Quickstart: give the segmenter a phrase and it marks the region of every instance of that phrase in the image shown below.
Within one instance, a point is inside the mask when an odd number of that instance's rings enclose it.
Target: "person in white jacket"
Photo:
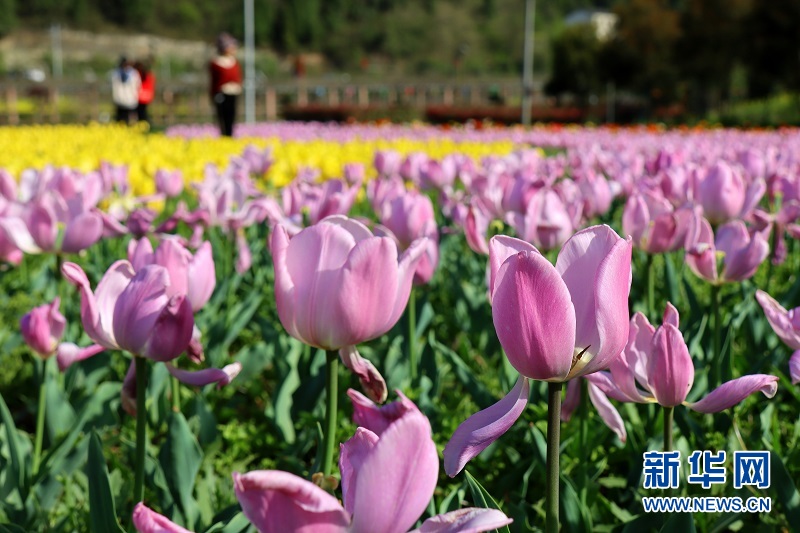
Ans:
[[[111,76],[112,94],[112,99],[116,109],[115,121],[130,124],[134,119],[134,114],[138,106],[139,92],[141,81],[139,74],[129,61],[125,57],[121,57],[118,68],[113,71]]]

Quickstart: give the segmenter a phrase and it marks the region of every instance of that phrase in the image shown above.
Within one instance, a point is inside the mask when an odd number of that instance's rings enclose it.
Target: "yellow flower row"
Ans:
[[[464,153],[476,159],[490,154],[505,155],[515,147],[512,142],[476,143],[459,143],[445,137],[424,141],[410,139],[335,142],[322,140],[304,141],[283,141],[277,138],[205,139],[188,140],[116,125],[75,125],[0,127],[0,166],[16,177],[26,168],[40,169],[48,165],[71,167],[85,172],[98,168],[100,161],[128,165],[131,186],[135,194],[148,194],[154,192],[153,176],[158,169],[181,169],[187,183],[203,180],[203,170],[209,163],[223,168],[232,156],[241,154],[248,144],[260,148],[271,147],[274,162],[264,179],[274,186],[281,186],[291,181],[299,169],[306,167],[318,168],[323,178],[340,177],[345,163],[363,163],[371,176],[375,150],[391,149],[404,154],[417,151],[439,158],[454,152]]]

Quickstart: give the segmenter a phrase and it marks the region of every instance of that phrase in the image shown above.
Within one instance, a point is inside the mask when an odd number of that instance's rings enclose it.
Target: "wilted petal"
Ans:
[[[340,445],[339,466],[341,477],[342,498],[345,510],[349,513],[353,513],[355,498],[355,488],[357,484],[358,473],[362,465],[379,440],[379,436],[364,427],[358,427],[353,437]]]
[[[428,518],[421,526],[409,533],[477,533],[497,529],[514,522],[498,509],[480,508],[466,508]]]
[[[789,316],[789,312],[767,293],[761,290],[756,290],[756,299],[761,306],[769,323],[774,331],[782,341],[794,350],[800,350],[800,330],[795,329],[793,324]]]
[[[368,429],[379,436],[395,421],[411,411],[418,411],[417,406],[403,394],[400,390],[396,390],[399,400],[380,406],[376,405],[373,401],[353,389],[348,389],[347,393],[353,405],[354,410],[353,415],[353,422],[358,426]]]
[[[384,379],[380,373],[371,362],[361,357],[355,346],[347,346],[339,350],[340,356],[344,365],[358,376],[363,389],[372,400],[381,403],[385,401],[388,393],[386,384]]]
[[[175,524],[165,517],[153,511],[145,506],[143,502],[139,502],[135,507],[133,513],[133,524],[139,533],[193,533],[188,530]]]
[[[777,390],[779,378],[771,375],[755,374],[741,377],[724,383],[698,402],[685,404],[690,408],[700,413],[715,413],[733,406],[739,403],[751,394],[760,391],[768,398],[772,398]]]
[[[63,372],[74,363],[87,359],[104,351],[106,348],[98,344],[94,344],[84,348],[81,348],[73,343],[60,343],[56,352],[56,359],[60,371]]]
[[[406,532],[417,520],[426,508],[436,487],[439,467],[437,451],[431,436],[430,424],[425,416],[418,412],[409,412],[388,427],[358,470],[358,482],[355,488],[355,497],[351,530],[354,533]]]
[[[627,436],[625,426],[619,413],[616,409],[610,402],[604,393],[595,385],[589,381],[588,388],[589,398],[597,410],[600,416],[608,427],[612,430],[623,443],[626,442]]]
[[[241,363],[236,362],[225,366],[221,369],[213,368],[208,368],[196,371],[191,371],[177,368],[170,363],[166,363],[169,373],[180,381],[188,385],[200,387],[216,383],[218,388],[228,384],[238,375],[242,368]]]
[[[245,474],[233,473],[233,478],[235,493],[245,515],[260,533],[284,533],[289,531],[303,533],[343,533],[351,520],[336,498],[316,485],[290,473],[272,470],[250,471]]]
[[[476,456],[509,429],[522,413],[527,405],[529,393],[529,381],[524,377],[520,376],[515,386],[510,393],[497,403],[471,416],[457,428],[444,450],[444,461],[445,471],[451,478],[459,473],[470,460]]]

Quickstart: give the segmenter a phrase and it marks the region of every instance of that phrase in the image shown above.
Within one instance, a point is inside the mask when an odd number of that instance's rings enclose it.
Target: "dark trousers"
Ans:
[[[124,107],[117,105],[116,108],[116,113],[115,120],[118,122],[122,122],[126,124],[131,124],[133,116],[135,109]]]
[[[221,93],[214,94],[214,103],[216,107],[218,121],[221,135],[231,137],[233,133],[233,126],[236,113],[236,107],[237,95],[229,95]]]
[[[149,122],[147,107],[148,109],[148,104],[139,103],[137,109],[136,108],[137,114],[137,120],[141,122]]]

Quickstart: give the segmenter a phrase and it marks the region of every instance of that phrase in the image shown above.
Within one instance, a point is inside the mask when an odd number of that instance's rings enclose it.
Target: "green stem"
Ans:
[[[586,441],[586,428],[588,420],[588,389],[586,379],[580,379],[579,384],[581,391],[579,411],[579,453],[584,454],[588,457],[589,453]],[[587,462],[583,461],[580,465],[580,478],[581,482],[580,489],[580,497],[581,505],[586,509],[586,504],[588,488],[588,475]]]
[[[712,366],[712,379],[710,385],[712,389],[718,386],[721,382],[722,359],[721,348],[721,324],[720,309],[719,286],[713,285],[711,291],[711,300],[713,319],[713,343]]]
[[[135,481],[133,497],[135,504],[144,500],[144,484],[145,448],[147,432],[146,401],[147,377],[147,359],[142,357],[134,356],[136,376],[136,406],[137,410],[136,417],[136,440],[135,463]]]
[[[651,320],[655,320],[655,277],[654,254],[648,254],[647,259],[647,315]]]
[[[548,384],[548,415],[547,438],[546,477],[546,525],[545,529],[546,533],[558,533],[559,529],[559,466],[560,432],[561,401],[562,383],[552,383]]]
[[[413,384],[416,383],[418,372],[418,358],[417,349],[416,326],[416,296],[413,286],[410,293],[408,305],[409,321],[409,356],[410,376]]]
[[[333,460],[334,448],[337,425],[338,380],[338,351],[327,351],[326,372],[326,403],[324,445],[323,455],[322,472],[325,477],[331,475]]]
[[[32,471],[34,476],[38,473],[41,457],[43,439],[46,404],[46,388],[48,372],[48,365],[49,359],[45,359],[40,363],[41,370],[41,374],[39,386],[39,400],[38,405],[34,452],[33,459],[33,466]]]
[[[181,412],[180,391],[180,385],[179,380],[175,377],[171,375],[171,390],[172,408],[174,412]]]
[[[663,407],[664,425],[663,424],[664,440],[664,452],[668,452],[672,451],[673,445],[673,421],[674,407]]]

